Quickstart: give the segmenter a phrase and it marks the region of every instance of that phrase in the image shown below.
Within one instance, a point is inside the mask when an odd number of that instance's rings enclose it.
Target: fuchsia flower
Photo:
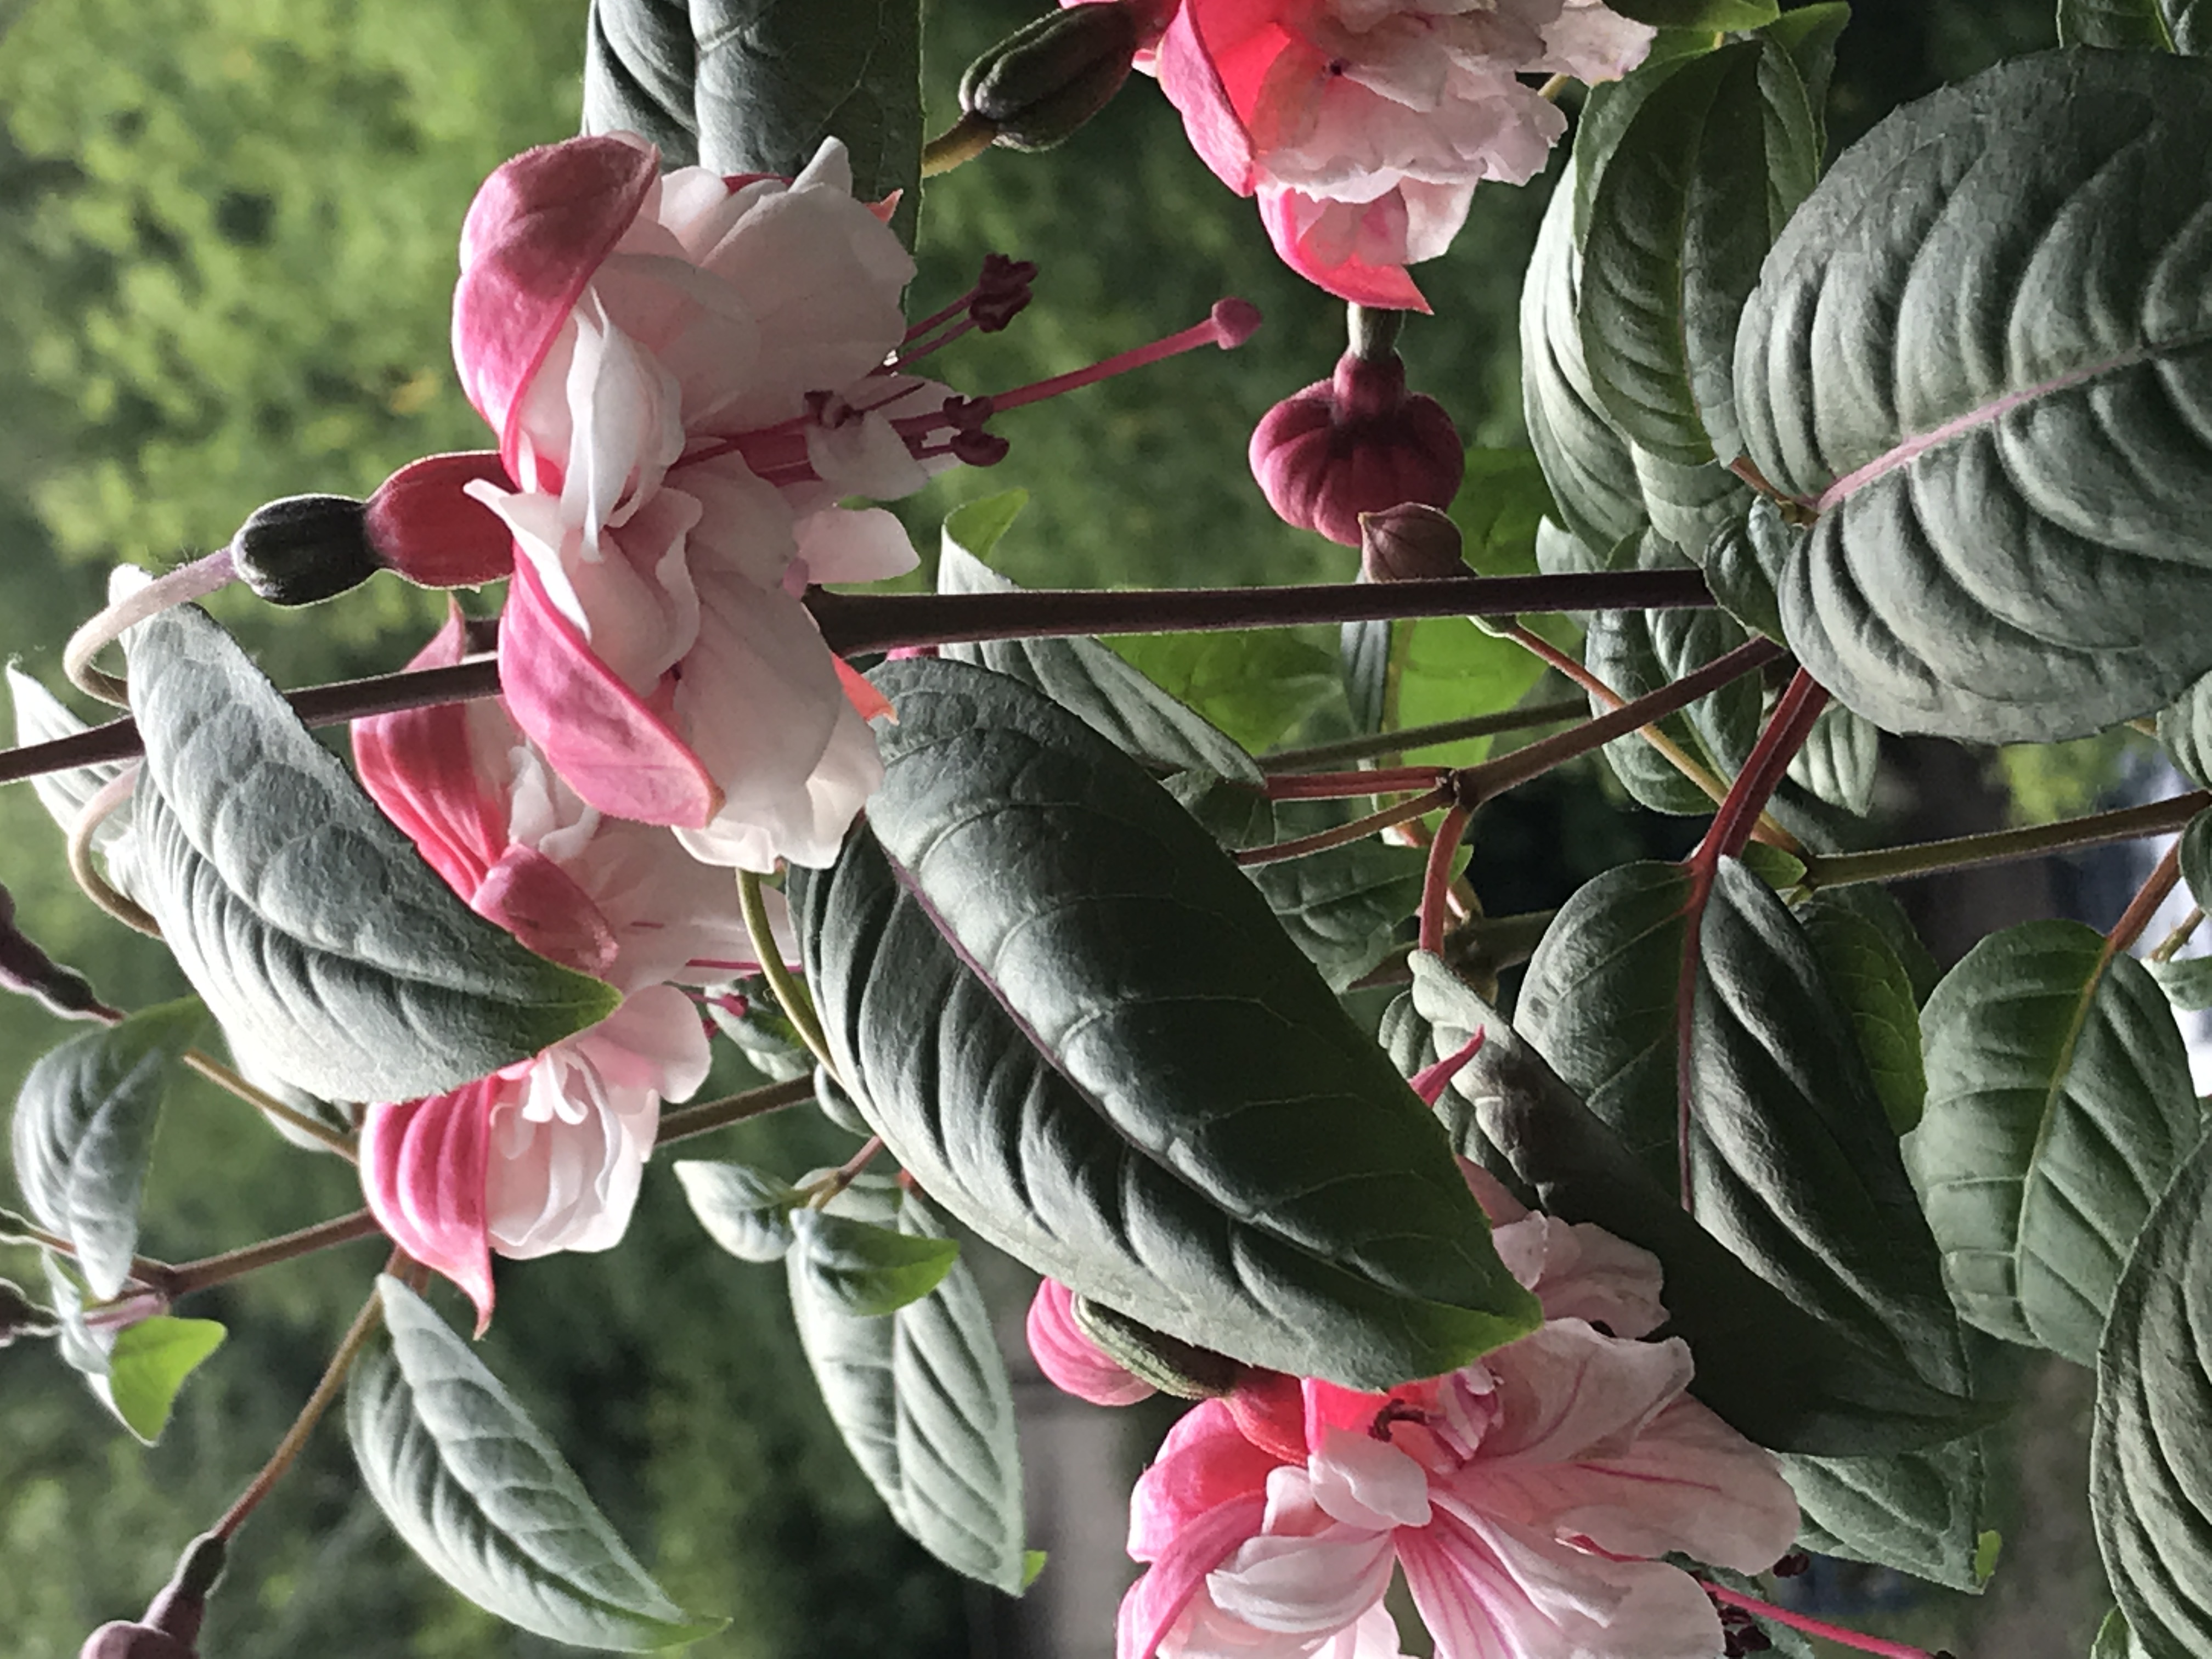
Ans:
[[[1429,309],[1404,266],[1443,254],[1465,220],[1475,185],[1486,179],[1521,184],[1540,172],[1566,121],[1521,75],[1565,74],[1590,82],[1619,77],[1644,59],[1656,31],[1613,14],[1596,0],[1185,0],[1158,48],[1157,73],[1201,158],[1239,195],[1257,196],[1264,225],[1280,257],[1304,276],[1339,297],[1380,308]]]
[[[1545,1306],[1544,1327],[1459,1371],[1376,1395],[1254,1372],[1227,1398],[1204,1401],[1178,1422],[1133,1494],[1130,1553],[1149,1565],[1121,1607],[1118,1659],[1401,1659],[1396,1632],[1382,1599],[1401,1568],[1443,1659],[1711,1659],[1725,1645],[1721,1615],[1694,1577],[1656,1559],[1674,1551],[1744,1572],[1763,1571],[1793,1546],[1798,1509],[1776,1461],[1684,1393],[1693,1370],[1685,1343],[1644,1340],[1665,1321],[1656,1259],[1598,1229],[1527,1212],[1486,1171],[1462,1165],[1493,1220],[1500,1258]],[[1109,1359],[1061,1357],[1055,1380],[1091,1399],[1108,1396]],[[1031,1315],[1031,1347],[1055,1322],[1042,1292]]]
[[[488,1322],[493,1300],[489,1257],[609,1249],[625,1231],[663,1101],[686,1098],[705,1079],[708,1042],[692,1000],[667,981],[720,979],[753,954],[730,873],[693,860],[665,829],[603,817],[562,783],[497,699],[413,710],[356,722],[355,750],[362,783],[448,884],[474,908],[544,956],[608,981],[627,994],[613,1015],[530,1059],[445,1095],[370,1106],[362,1126],[360,1166],[371,1210],[398,1243],[464,1288]],[[465,629],[457,615],[411,665],[447,666],[465,654]]]
[[[1466,469],[1463,447],[1448,414],[1432,398],[1407,392],[1404,363],[1395,351],[1371,359],[1347,350],[1329,380],[1316,382],[1273,406],[1255,428],[1248,454],[1255,479],[1278,515],[1296,527],[1314,530],[1346,546],[1362,545],[1361,517],[1411,502],[1445,509],[1456,495]]]

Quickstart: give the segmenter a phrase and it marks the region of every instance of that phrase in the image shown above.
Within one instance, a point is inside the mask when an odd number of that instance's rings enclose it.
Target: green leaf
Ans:
[[[41,684],[10,665],[5,671],[15,712],[16,744],[21,746],[75,736],[89,729]],[[40,800],[64,834],[73,830],[81,811],[95,793],[125,769],[123,763],[106,763],[42,775],[29,781]],[[128,832],[131,819],[131,803],[126,800],[107,814],[94,834],[93,847],[108,860],[109,880],[127,894],[132,890],[128,871]]]
[[[206,1024],[206,1009],[194,998],[143,1011],[114,1027],[88,1031],[64,1042],[35,1062],[18,1094],[12,1126],[12,1145],[16,1181],[40,1224],[76,1245],[79,1267],[95,1297],[116,1297],[128,1279],[138,1235],[139,1201],[171,1067]]]
[[[1578,317],[1581,258],[1574,242],[1574,207],[1579,159],[1570,159],[1547,210],[1524,278],[1519,314],[1524,420],[1565,528],[1589,549],[1606,550],[1641,526],[1644,511],[1630,447],[1598,399],[1583,354]]]
[[[1175,802],[1087,726],[1014,681],[951,662],[913,659],[875,671],[902,717],[883,739],[887,779],[835,868],[794,883],[801,945],[833,1053],[869,1121],[925,1189],[980,1234],[1085,1296],[1173,1336],[1259,1365],[1372,1389],[1452,1369],[1530,1328],[1535,1305],[1503,1268],[1437,1126],[1290,942],[1253,885]]]
[[[1921,1121],[1927,1091],[1918,1004],[1906,969],[1879,927],[1847,906],[1818,896],[1797,910],[1799,923],[1820,963],[1824,975],[1848,1017],[1893,1132],[1904,1135]]]
[[[1133,635],[1119,638],[1106,647],[1133,666],[1170,696],[1249,751],[1273,746],[1321,706],[1334,701],[1340,690],[1339,661],[1328,650],[1284,629]]]
[[[1610,9],[1624,16],[1661,27],[1719,31],[1757,28],[1772,22],[1779,13],[1777,0],[1616,0]]]
[[[2212,787],[2212,674],[2197,680],[2157,717],[2157,735],[2179,771],[2200,787]]]
[[[716,173],[797,175],[826,137],[839,137],[852,153],[855,197],[866,202],[905,191],[894,226],[911,246],[918,196],[921,125],[919,6],[915,0],[864,0],[833,7],[749,0],[592,0],[584,82],[585,131],[637,131],[660,146],[667,167],[697,163]]]
[[[1517,1014],[1524,1036],[1626,1141],[1662,1191],[1688,1191],[1699,1224],[1801,1306],[1937,1388],[1956,1392],[1965,1382],[1957,1322],[1944,1290],[1937,1255],[1865,1060],[1810,942],[1778,897],[1736,860],[1725,860],[1704,909],[1692,983],[1683,988],[1689,876],[1674,866],[1646,864],[1619,867],[1583,887],[1561,911],[1529,963]],[[1682,1112],[1690,1119],[1686,1181],[1677,1152]]]
[[[1781,46],[1746,40],[1682,66],[1644,100],[1621,136],[1592,199],[1583,252],[1578,318],[1584,358],[1598,398],[1626,435],[1663,459],[1690,466],[1735,457],[1742,448],[1733,407],[1735,325],[1770,246],[1817,179],[1820,158],[1812,111],[1794,62]]]
[[[2150,1659],[2191,1659],[2212,1650],[2212,1509],[2201,1475],[2212,1462],[2212,1334],[2202,1291],[2212,1277],[2212,1139],[2198,1143],[2149,1215],[2118,1285],[2097,1356],[2098,1386],[2091,1454],[2090,1504],[2106,1573],[2135,1642]]]
[[[1887,888],[1874,884],[1859,884],[1820,892],[1820,903],[1847,909],[1875,927],[1905,971],[1916,1006],[1923,1008],[1942,977],[1944,971],[1923,942],[1903,906]]]
[[[1396,624],[1393,670],[1395,690],[1388,724],[1394,727],[1416,726],[1509,709],[1517,705],[1546,672],[1542,662],[1518,644],[1490,633],[1466,617],[1448,617]],[[1478,763],[1492,753],[1495,739],[1482,737],[1421,751],[1423,762],[1456,767]]]
[[[857,1317],[880,1317],[927,1295],[937,1287],[958,1256],[958,1245],[950,1237],[911,1235],[813,1208],[802,1207],[790,1213],[794,1243],[790,1259],[792,1274],[805,1279],[809,1295],[823,1304]]]
[[[185,975],[228,1033],[271,1071],[319,1097],[344,1100],[402,1100],[451,1089],[532,1054],[610,1013],[619,998],[612,988],[537,957],[463,903],[371,801],[340,762],[317,742],[231,639],[196,607],[176,607],[127,635],[134,712],[147,754],[137,793],[136,852],[150,908]]]
[[[2108,1613],[2101,1624],[2094,1643],[2089,1659],[2142,1659],[2143,1650],[2135,1639],[2123,1611],[2116,1606]]]
[[[366,1486],[396,1531],[423,1562],[465,1598],[507,1621],[550,1640],[607,1651],[646,1652],[683,1645],[720,1630],[727,1620],[696,1619],[668,1600],[633,1557],[550,1441],[470,1349],[412,1291],[386,1276],[378,1283],[391,1343],[357,1365],[349,1391],[346,1426]]]
[[[2057,22],[2060,44],[2201,55],[2212,52],[2212,8],[2200,0],[2059,0]]]
[[[1973,1324],[2009,1340],[2043,1346],[2083,1364],[2091,1362],[2126,1255],[2146,1217],[2202,1130],[2185,1050],[2171,1010],[2148,975],[2131,957],[2109,954],[2104,937],[2080,923],[2046,921],[2015,927],[1983,939],[1942,982],[1924,1011],[1929,1097],[1922,1125],[1906,1143],[1907,1163],[1943,1252],[1944,1275],[1960,1312]]]
[[[225,1326],[213,1320],[155,1316],[127,1327],[118,1334],[109,1353],[106,1386],[115,1413],[137,1437],[149,1445],[157,1441],[168,1422],[174,1400],[186,1377],[222,1345],[227,1334]]]
[[[1712,596],[1743,627],[1778,641],[1783,633],[1778,597],[1775,586],[1777,567],[1765,556],[1775,543],[1757,530],[1762,506],[1771,514],[1771,505],[1755,503],[1746,520],[1717,532],[1704,548],[1703,566]]]
[[[2212,288],[2212,240],[2202,233],[2212,151],[2212,66],[2196,60],[2075,49],[2014,59],[1896,112],[1838,161],[1778,240],[1741,323],[1735,367],[1739,415],[1750,456],[1776,487],[1819,506],[1820,520],[1778,583],[1787,641],[1815,678],[1881,728],[2003,742],[2070,739],[2159,708],[2212,666],[2212,352],[2203,298]]]
[[[795,1242],[792,1212],[805,1202],[800,1190],[769,1172],[740,1164],[684,1159],[672,1166],[694,1213],[714,1242],[732,1255],[747,1261],[766,1263],[781,1260]]]
[[[1245,748],[1170,695],[1122,658],[1093,639],[1019,640],[949,644],[940,649],[945,660],[969,663],[1016,679],[1072,712],[1121,750],[1164,771],[1196,770],[1257,784],[1262,775]],[[1022,492],[1011,492],[964,506],[945,520],[938,576],[939,592],[950,593],[1016,592],[1016,585],[982,562],[1027,499]]]
[[[738,1048],[749,1066],[773,1081],[789,1081],[812,1072],[816,1062],[777,1004],[763,977],[751,975],[738,981],[732,988],[744,1005],[741,1012],[732,1006],[729,997],[717,996],[706,1002],[706,1011],[715,1027]]]
[[[1687,465],[1662,457],[1644,448],[1632,446],[1632,459],[1646,513],[1655,531],[1700,563],[1712,538],[1741,522],[1753,500],[1749,486],[1716,460]]]
[[[1312,856],[1257,866],[1249,872],[1287,934],[1333,989],[1340,994],[1377,966],[1391,947],[1400,924],[1419,909],[1427,861],[1425,852],[1367,839]]]
[[[1763,34],[1787,52],[1798,70],[1806,90],[1818,140],[1816,155],[1826,155],[1826,111],[1839,38],[1850,20],[1850,7],[1842,0],[1823,0],[1785,12],[1762,30]]]
[[[1352,723],[1353,734],[1363,735],[1381,732],[1389,718],[1391,658],[1393,650],[1393,624],[1385,619],[1341,623],[1339,648],[1340,673]]]
[[[1535,544],[1539,525],[1556,510],[1540,464],[1533,451],[1474,448],[1466,452],[1466,472],[1448,512],[1463,536],[1462,557],[1477,574],[1484,575],[1528,574],[1536,573]]]
[[[1785,1473],[1798,1496],[1802,1514],[1800,1545],[1818,1553],[1871,1562],[1960,1590],[1978,1592],[1985,1580],[1987,1477],[1982,1436],[1972,1436],[1948,1444],[1869,1458],[1826,1459],[1790,1455],[1784,1460]]]
[[[2203,956],[2164,962],[2145,960],[2144,966],[2175,1008],[2185,1012],[2199,1012],[2212,1008],[2212,956]]]
[[[2197,814],[2185,825],[2179,847],[2180,872],[2193,899],[2201,908],[2208,895],[2212,895],[2212,809]]]
[[[1013,1595],[1025,1589],[1036,1568],[1024,1547],[1022,1484],[1010,1387],[983,1300],[965,1264],[955,1262],[929,1293],[886,1317],[861,1317],[827,1296],[796,1253],[787,1261],[791,1295],[802,1344],[833,1421],[897,1524],[946,1565]],[[854,1221],[893,1227],[916,1243],[945,1240],[944,1225],[926,1202],[889,1181],[864,1176],[830,1206]]]
[[[1486,1146],[1495,1148],[1547,1212],[1569,1221],[1590,1223],[1653,1252],[1662,1261],[1668,1334],[1685,1338],[1698,1360],[1691,1392],[1748,1437],[1776,1449],[1833,1455],[1877,1453],[1948,1440],[1988,1416],[1966,1399],[1917,1381],[1887,1352],[1871,1351],[1798,1306],[1686,1214],[1674,1191],[1655,1182],[1626,1146],[1514,1029],[1431,956],[1413,957],[1414,1011],[1433,1024],[1435,1048],[1455,1052],[1479,1026],[1486,1032],[1484,1047],[1452,1081],[1450,1094],[1466,1105]]]
[[[1870,723],[1844,706],[1832,702],[1820,714],[1808,739],[1790,766],[1788,776],[1816,798],[1862,817],[1870,810],[1880,754],[1880,733]]]

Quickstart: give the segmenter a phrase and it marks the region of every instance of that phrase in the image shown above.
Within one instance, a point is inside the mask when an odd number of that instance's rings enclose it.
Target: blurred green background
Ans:
[[[158,565],[219,545],[263,499],[317,489],[362,494],[413,456],[486,443],[450,374],[446,326],[458,224],[479,179],[507,155],[574,131],[584,17],[580,0],[17,0],[0,14],[0,645],[57,687],[59,647],[118,559]],[[987,249],[1038,260],[1036,304],[1005,335],[963,342],[937,368],[963,391],[985,391],[1066,370],[1194,321],[1227,292],[1258,301],[1268,327],[1246,351],[1198,354],[1000,422],[1013,453],[988,473],[954,473],[901,508],[926,553],[951,505],[1018,486],[1032,503],[994,557],[1032,585],[1258,583],[1348,577],[1352,556],[1267,514],[1243,459],[1250,427],[1273,402],[1328,372],[1341,344],[1341,310],[1275,263],[1249,205],[1230,198],[1194,157],[1164,100],[1138,82],[1095,126],[1050,156],[994,154],[928,188],[917,298],[925,310],[963,291]],[[705,1245],[664,1167],[653,1167],[630,1238],[614,1254],[506,1266],[486,1359],[522,1396],[680,1603],[737,1615],[702,1659],[1045,1653],[991,1598],[946,1576],[891,1527],[832,1433],[805,1372],[775,1271],[742,1267]],[[0,1648],[15,1659],[64,1659],[100,1620],[134,1614],[187,1539],[227,1504],[290,1419],[380,1258],[366,1243],[215,1291],[190,1310],[226,1321],[231,1340],[187,1388],[162,1444],[138,1448],[41,1343],[0,1352]],[[555,1651],[471,1610],[411,1562],[357,1491],[339,1434],[328,1431],[245,1535],[204,1646],[210,1659],[273,1659],[313,1651],[356,1659],[481,1659]],[[180,1261],[343,1212],[359,1201],[349,1170],[276,1141],[229,1099],[193,1085],[173,1098],[156,1156],[144,1247]],[[1419,273],[1438,312],[1403,341],[1416,385],[1443,398],[1474,445],[1520,443],[1514,304],[1545,188],[1485,190],[1454,252]],[[1832,107],[1838,143],[1936,83],[2053,40],[2050,0],[1867,0],[1844,42]],[[59,837],[27,790],[0,791],[0,840],[25,928],[127,1007],[185,990],[161,952],[94,913],[62,874]],[[283,684],[396,666],[428,631],[441,602],[383,578],[325,608],[280,615],[230,598],[216,606]],[[1543,789],[1485,829],[1474,876],[1486,893],[1554,887],[1635,851],[1633,823],[1588,779]],[[965,61],[1033,10],[1018,0],[969,0],[931,9],[926,79],[936,129]],[[847,1143],[810,1122],[781,1118],[724,1135],[712,1148],[796,1171]],[[2025,811],[2072,811],[2111,769],[2110,748],[2023,760]],[[1892,1612],[1921,1638],[1980,1656],[1974,1631],[2003,1609],[2004,1575],[1981,1608],[1930,1596]],[[7,1089],[66,1028],[17,1000],[0,1005],[0,1086]],[[1310,726],[1341,718],[1327,631],[1282,648],[1313,682]],[[2092,1553],[2069,1594],[2085,1627],[2102,1605]],[[1146,665],[1202,684],[1205,660],[1164,647]],[[36,1286],[35,1258],[0,1250],[0,1271]],[[2061,1378],[2051,1413],[2081,1410]]]

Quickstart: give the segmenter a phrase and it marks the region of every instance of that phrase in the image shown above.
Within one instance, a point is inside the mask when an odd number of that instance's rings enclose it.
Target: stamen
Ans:
[[[1404,1401],[1394,1398],[1389,1400],[1378,1410],[1370,1425],[1370,1437],[1389,1444],[1391,1426],[1401,1422],[1421,1425],[1428,1423],[1428,1413]]]
[[[1945,1650],[1929,1650],[1861,1632],[1814,1618],[1746,1595],[1703,1579],[1702,1587],[1723,1612],[1732,1608],[1882,1659],[1953,1659]]]
[[[1247,341],[1263,320],[1257,307],[1241,299],[1229,298],[1216,303],[1207,321],[1152,343],[1118,354],[1095,365],[994,396],[993,402],[1000,412],[1041,401],[1208,344],[1231,350]]]

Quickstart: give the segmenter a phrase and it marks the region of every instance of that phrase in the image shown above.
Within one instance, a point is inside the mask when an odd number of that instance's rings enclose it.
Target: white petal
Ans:
[[[1427,1473],[1412,1458],[1391,1445],[1367,1435],[1333,1427],[1325,1432],[1320,1447],[1308,1460],[1314,1500],[1330,1516],[1348,1525],[1375,1530],[1427,1524],[1430,1515]]]
[[[902,523],[895,515],[881,508],[848,509],[830,508],[810,514],[799,521],[797,531],[799,554],[812,582],[844,583],[880,580],[904,574],[918,566],[918,556]]]

